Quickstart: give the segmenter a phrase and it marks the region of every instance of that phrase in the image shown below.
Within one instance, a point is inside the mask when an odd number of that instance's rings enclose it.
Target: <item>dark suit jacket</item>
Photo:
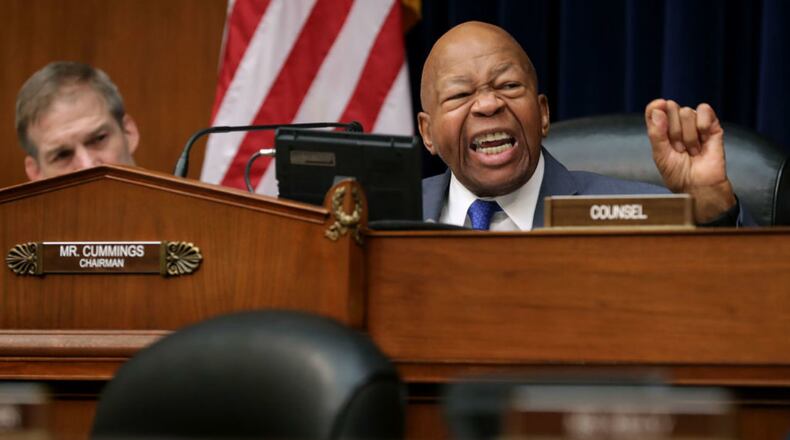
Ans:
[[[544,175],[533,220],[533,228],[543,227],[544,213],[544,198],[548,196],[563,195],[598,195],[631,194],[665,194],[670,192],[665,188],[646,183],[619,179],[583,171],[569,171],[543,148],[544,163],[545,161]],[[423,219],[427,221],[439,221],[442,208],[448,193],[450,180],[450,171],[423,180]],[[755,224],[744,210],[739,207],[739,212],[737,226]]]

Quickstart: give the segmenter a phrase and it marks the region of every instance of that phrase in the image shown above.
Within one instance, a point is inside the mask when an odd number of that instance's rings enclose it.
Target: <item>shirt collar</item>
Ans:
[[[521,230],[531,230],[545,167],[542,151],[537,166],[532,176],[526,183],[516,190],[508,194],[491,198],[482,198],[497,201],[505,213],[517,226]],[[461,184],[454,174],[452,173],[447,198],[440,217],[440,222],[463,226],[465,222],[468,209],[478,197]]]

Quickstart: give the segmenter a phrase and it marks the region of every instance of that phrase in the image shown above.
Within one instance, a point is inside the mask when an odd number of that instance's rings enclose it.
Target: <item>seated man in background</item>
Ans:
[[[16,126],[19,143],[27,154],[25,161],[26,174],[31,181],[59,175],[102,164],[118,164],[135,165],[132,156],[139,142],[139,132],[133,119],[126,114],[122,98],[116,86],[105,73],[88,65],[74,62],[52,62],[37,72],[28,79],[19,91],[16,104]]]
[[[585,172],[569,171],[552,157],[540,144],[549,131],[549,110],[546,96],[538,93],[537,77],[530,59],[515,39],[502,29],[486,23],[469,22],[456,26],[441,37],[433,47],[424,65],[421,83],[421,102],[423,110],[418,116],[418,126],[425,145],[431,154],[440,156],[449,168],[448,173],[423,180],[423,214],[425,219],[481,229],[506,230],[529,230],[543,225],[543,198],[547,196],[659,193],[667,189],[643,183],[625,181]],[[645,113],[648,135],[652,144],[654,160],[668,189],[693,195],[694,220],[698,224],[751,224],[747,214],[742,213],[726,173],[722,129],[710,105],[702,104],[695,110],[687,107],[681,108],[673,101],[655,100],[648,105]]]

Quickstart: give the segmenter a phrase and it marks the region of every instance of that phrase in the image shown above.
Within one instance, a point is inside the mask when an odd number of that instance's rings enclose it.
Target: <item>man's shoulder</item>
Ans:
[[[570,171],[547,151],[543,148],[542,153],[545,160],[545,170],[541,190],[541,197],[560,195],[604,195],[627,194],[660,194],[669,192],[666,188],[656,185],[639,181],[633,181],[599,174],[587,171]]]
[[[597,195],[620,194],[665,194],[671,192],[664,187],[644,182],[628,180],[607,176],[591,172],[583,171],[569,171],[576,184],[579,195]]]

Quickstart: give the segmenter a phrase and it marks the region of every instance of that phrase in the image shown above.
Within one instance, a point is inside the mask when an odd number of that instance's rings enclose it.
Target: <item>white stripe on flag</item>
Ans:
[[[342,114],[356,86],[373,44],[389,11],[393,0],[366,0],[355,2],[340,32],[309,89],[293,122],[312,122],[337,121]],[[276,161],[272,160],[256,188],[256,193],[273,196],[277,196],[278,192],[276,176]]]
[[[298,37],[309,14],[316,0],[272,0],[260,22],[229,86],[212,125],[246,125],[252,122]],[[211,183],[219,183],[223,178],[246,132],[215,134],[209,137],[201,176],[201,180]]]
[[[392,4],[392,0],[366,0],[355,2],[342,28],[309,89],[293,122],[311,122],[338,121],[354,91],[369,54],[371,48]]]
[[[275,197],[279,195],[278,188],[278,183],[276,179],[276,160],[272,159],[265,171],[255,190],[256,193]]]
[[[236,0],[228,0],[228,4],[227,4],[225,24],[223,31],[220,49],[220,55],[218,59],[218,63],[217,70],[219,71],[222,65],[222,61],[224,57],[225,47],[227,40],[227,35],[229,27],[227,24],[230,19],[234,5]]]
[[[412,113],[407,63],[405,59],[393,85],[387,95],[372,131],[379,133],[406,135],[414,135],[414,119]]]
[[[253,35],[218,108],[212,125],[243,125],[252,123],[280,74],[315,5],[317,0],[271,0]],[[342,27],[308,89],[292,121],[285,120],[277,122],[302,122],[337,121],[353,103],[349,102],[359,85],[361,75],[369,61],[370,53],[389,14],[400,0],[360,0],[354,2]],[[414,128],[407,67],[405,59],[380,108],[369,108],[369,120],[378,113],[372,127],[364,127],[366,131],[394,134],[414,134]],[[220,183],[226,175],[246,133],[229,133],[210,136],[201,179],[211,183]],[[276,165],[272,159],[258,185],[257,192],[272,195],[277,194]],[[227,21],[230,17],[234,0],[229,0]],[[358,102],[355,112],[359,114],[360,110]]]

